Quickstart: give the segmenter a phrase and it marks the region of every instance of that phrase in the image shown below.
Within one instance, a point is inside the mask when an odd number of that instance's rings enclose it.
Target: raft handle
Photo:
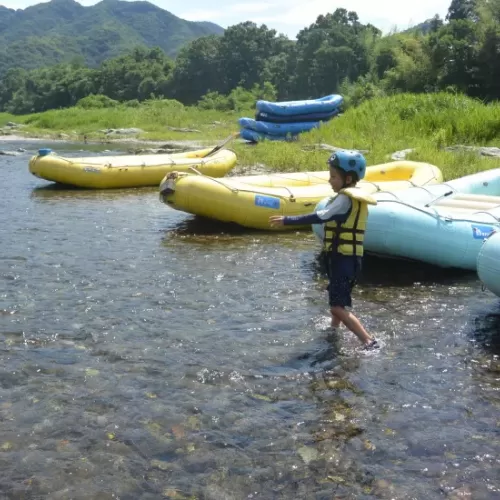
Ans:
[[[435,203],[442,199],[451,195],[455,193],[453,192],[455,191],[451,190],[439,196],[433,200],[424,205],[425,207],[429,207],[430,205]]]

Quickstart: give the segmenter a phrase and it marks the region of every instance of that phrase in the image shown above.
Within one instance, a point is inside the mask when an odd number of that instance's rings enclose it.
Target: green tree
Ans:
[[[477,6],[477,0],[452,0],[446,18],[447,21],[465,20],[478,21]]]
[[[20,68],[13,68],[8,70],[4,78],[0,80],[0,110],[5,110],[17,91],[24,88],[29,73],[25,70]]]
[[[433,74],[431,59],[425,37],[417,34],[397,37],[398,45],[393,51],[394,61],[395,64],[384,72],[382,82],[382,86],[388,91],[418,92],[431,91],[435,85],[435,78]]]
[[[369,52],[365,41],[367,31],[374,37],[379,37],[380,32],[370,25],[361,25],[356,12],[349,12],[345,9],[337,9],[334,13],[318,17],[315,23],[299,32],[297,39],[297,59],[295,71],[295,81],[294,89],[296,93],[305,97],[314,97],[338,91],[340,83],[346,79],[354,81],[359,77],[367,73],[369,69]]]
[[[226,93],[239,86],[248,89],[261,82],[261,76],[266,68],[266,62],[273,56],[280,54],[287,45],[285,38],[276,36],[276,31],[268,29],[265,25],[258,26],[252,22],[248,21],[228,28],[220,39],[219,58],[220,74],[222,85],[218,90]]]
[[[442,88],[453,85],[462,92],[478,95],[477,82],[477,76],[478,68],[477,63],[480,46],[480,33],[473,21],[461,19],[463,20],[455,20],[444,26],[437,33],[432,34],[429,42],[432,67],[436,73],[438,86]]]
[[[219,51],[221,39],[217,36],[206,36],[198,39],[190,43],[183,48],[178,55],[172,75],[171,87],[173,96],[177,99],[187,104],[193,104],[209,91],[217,91],[222,89],[219,64]]]
[[[136,99],[147,99],[151,93],[157,93],[157,86],[161,85],[164,92],[164,81],[172,72],[174,64],[160,48],[149,49],[144,47],[137,47],[130,54],[106,61],[102,64],[97,77],[97,93],[102,94],[119,101],[126,101]]]

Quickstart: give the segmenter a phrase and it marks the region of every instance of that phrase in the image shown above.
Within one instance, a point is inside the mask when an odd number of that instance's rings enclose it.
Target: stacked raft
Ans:
[[[339,95],[333,94],[318,99],[310,100],[275,102],[260,100],[256,103],[256,114],[255,119],[244,117],[239,119],[240,133],[242,138],[252,142],[258,142],[264,140],[293,140],[300,134],[319,127],[321,123],[331,119],[340,113],[340,108],[344,98]]]

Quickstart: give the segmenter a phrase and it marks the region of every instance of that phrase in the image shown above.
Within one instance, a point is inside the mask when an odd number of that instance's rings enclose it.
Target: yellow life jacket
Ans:
[[[377,203],[373,197],[359,188],[352,187],[340,190],[338,194],[344,194],[350,198],[352,205],[350,213],[347,220],[343,223],[332,221],[325,223],[323,250],[327,252],[331,252],[348,256],[363,256],[363,248],[364,236],[368,215],[368,205],[376,205]]]

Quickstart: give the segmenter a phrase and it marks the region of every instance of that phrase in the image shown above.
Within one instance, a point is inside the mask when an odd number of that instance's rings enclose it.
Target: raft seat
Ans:
[[[500,197],[496,203],[486,202],[473,201],[455,200],[443,200],[442,202],[436,203],[432,206],[437,207],[441,207],[462,209],[479,210],[492,210],[500,207]]]
[[[500,191],[498,196],[487,195],[473,194],[456,194],[451,198],[455,200],[474,201],[487,202],[491,202],[497,205],[500,205]]]

